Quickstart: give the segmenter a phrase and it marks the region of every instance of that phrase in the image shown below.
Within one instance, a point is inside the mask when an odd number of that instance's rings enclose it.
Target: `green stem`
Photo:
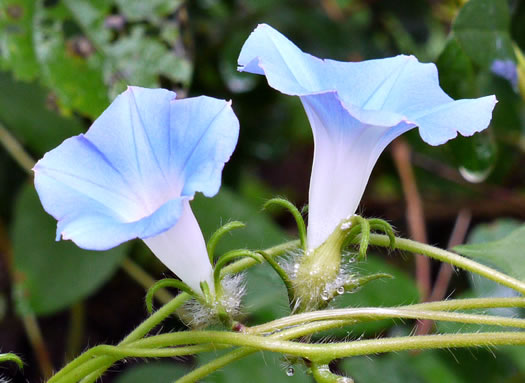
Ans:
[[[253,266],[258,263],[258,262],[251,258],[245,258],[227,266],[222,269],[221,274],[235,274],[245,270],[246,269]],[[272,257],[276,257],[283,254],[288,251],[297,248],[300,244],[300,240],[294,240],[263,250],[268,256]],[[259,259],[259,263],[265,259],[260,255],[258,255]]]
[[[474,298],[472,299],[466,299],[427,303],[405,306],[414,308],[419,307],[429,310],[436,309],[448,310],[467,309],[506,307],[525,307],[525,298]],[[223,367],[257,351],[250,348],[240,348],[218,358],[194,370],[177,381],[177,383],[188,383],[195,382]],[[325,324],[334,325],[333,327],[340,327],[346,324],[356,323],[353,321],[332,321],[321,323]],[[288,336],[287,330],[277,333],[270,336],[282,339],[292,339]],[[298,327],[291,330],[300,330]],[[321,329],[316,329],[316,331],[321,331]],[[254,331],[254,328],[249,329]]]
[[[520,328],[525,328],[525,319],[511,318],[506,317],[471,314],[403,308],[353,308],[351,309],[335,309],[331,310],[310,312],[294,315],[276,320],[268,323],[250,328],[250,333],[254,332],[258,334],[265,333],[296,325],[318,321],[331,320],[374,320],[395,318],[442,321],[475,324],[493,325]]]
[[[32,157],[27,153],[23,147],[11,133],[0,123],[0,142],[12,157],[19,165],[23,169],[32,176],[32,169],[35,163]]]
[[[478,298],[456,299],[444,301],[428,302],[398,307],[401,308],[421,308],[427,310],[442,310],[447,311],[477,309],[499,308],[516,307],[525,307],[525,298],[521,297],[503,298],[494,298]]]
[[[473,298],[471,299],[464,299],[425,303],[406,306],[403,306],[407,308],[423,308],[427,310],[439,309],[444,310],[472,309],[506,307],[525,307],[525,298]],[[239,348],[208,363],[197,368],[177,381],[177,383],[188,383],[195,382],[201,379],[217,370],[222,368],[255,352],[256,350],[249,348]],[[352,324],[356,321],[328,321],[326,322],[318,322],[313,324],[325,323],[336,324],[330,328],[341,327],[346,324]],[[270,337],[281,337],[281,339],[292,339],[286,336],[289,329],[272,335]],[[291,330],[299,330],[300,326]],[[253,326],[250,330],[254,330]],[[327,330],[327,327],[322,330]]]
[[[143,322],[122,341],[119,346],[127,344],[142,338],[191,297],[186,293],[180,293],[179,295],[163,306]],[[97,363],[98,369],[94,372],[84,378],[82,382],[86,383],[95,381],[108,368],[116,361],[114,358],[103,356],[89,362]],[[256,264],[256,260],[249,258],[245,258],[223,268],[220,274],[235,273],[240,272]],[[299,241],[295,240],[269,248],[264,250],[266,254],[272,257],[278,256],[291,249],[295,248],[299,245]],[[63,368],[50,379],[47,383],[58,383],[61,378],[83,363],[78,363],[78,359],[82,357],[81,355]],[[263,257],[257,254],[262,262]]]
[[[217,344],[180,347],[161,349],[157,347],[157,342],[148,341],[153,337],[149,338],[132,342],[123,347],[121,346],[111,346],[103,345],[94,347],[84,353],[81,357],[77,358],[75,365],[70,367],[65,373],[60,376],[60,383],[72,383],[76,382],[81,378],[87,375],[86,380],[92,374],[96,373],[108,363],[112,364],[121,359],[128,357],[170,357],[188,355],[206,351],[210,351],[231,346]],[[291,331],[279,333],[279,337],[298,337],[310,334],[314,332],[341,326],[349,323],[343,321],[326,321],[313,324],[309,324],[295,328]],[[175,339],[170,343],[164,346],[175,346],[179,344],[185,344],[190,342],[192,337],[191,332],[185,332],[175,333]]]
[[[171,301],[160,308],[143,322],[124,339],[119,345],[120,346],[130,343],[144,337],[150,331],[181,306],[184,302],[190,298],[190,295],[186,293],[181,293]],[[91,357],[89,354],[90,350],[89,350],[78,357],[64,367],[49,380],[48,383],[54,383],[59,381],[62,377],[82,364],[86,359]],[[112,363],[107,362],[105,363],[99,363],[101,368],[105,366],[109,367]]]
[[[104,363],[114,363],[119,360],[129,357],[150,357],[154,358],[163,357],[175,357],[191,355],[206,351],[210,351],[210,346],[206,345],[201,345],[164,349],[153,349],[130,347],[125,347],[102,345],[93,348],[89,350],[89,358],[83,363],[76,368],[70,371],[60,379],[60,383],[75,383],[84,377],[89,375],[99,370]],[[92,359],[95,355],[100,357]]]
[[[65,358],[64,362],[66,363],[74,358],[81,350],[84,337],[85,333],[85,306],[84,302],[80,301],[72,305],[70,309],[70,322],[67,336]]]
[[[158,292],[158,290],[162,289],[166,287],[173,287],[178,289],[184,292],[193,297],[198,297],[197,293],[193,291],[190,287],[183,282],[177,279],[171,278],[166,278],[158,281],[152,286],[148,290],[146,296],[146,307],[149,315],[153,312],[153,299],[154,295]]]
[[[425,244],[402,238],[396,238],[395,245],[395,249],[402,250],[417,254],[422,254],[434,259],[444,262],[480,275],[488,279],[513,289],[525,295],[525,283],[489,267],[476,262],[470,259],[463,257],[451,252]],[[390,247],[390,240],[387,235],[371,234],[369,244],[385,247]]]
[[[295,219],[298,231],[298,234],[301,248],[306,251],[306,226],[303,218],[301,213],[294,204],[286,199],[282,198],[273,198],[264,203],[263,210],[272,205],[275,205],[283,207],[289,211]]]
[[[316,350],[305,349],[304,356],[313,360],[324,361],[327,362],[339,358],[380,353],[395,352],[409,350],[441,349],[446,348],[481,347],[488,347],[500,345],[525,345],[525,333],[521,332],[487,332],[483,333],[471,333],[416,336],[386,338],[356,341],[352,342],[320,345],[314,345],[320,349]],[[300,351],[294,348],[293,352]]]
[[[27,336],[35,354],[42,376],[46,379],[52,375],[54,369],[49,352],[36,317],[32,312],[28,312],[21,316]]]
[[[525,345],[525,333],[519,332],[496,332],[414,336],[376,339],[328,344],[309,344],[282,340],[254,335],[216,331],[195,331],[191,334],[191,340],[188,340],[186,334],[164,334],[141,340],[140,345],[146,347],[162,347],[168,344],[187,343],[188,341],[194,344],[202,344],[244,346],[274,352],[308,358],[313,361],[325,362],[344,357],[416,349],[460,347],[472,347],[502,345]]]
[[[353,218],[359,223],[361,227],[361,231],[359,247],[359,254],[358,259],[362,260],[366,259],[366,256],[369,243],[370,234],[370,224],[368,220],[360,216],[356,215]]]
[[[275,261],[274,257],[269,256],[263,251],[257,252],[262,255],[267,263],[269,264],[282,280],[286,288],[288,297],[289,304],[293,310],[293,304],[295,295],[293,286],[292,282],[289,277],[285,270]]]
[[[328,364],[324,363],[317,363],[313,362],[311,366],[312,375],[317,383],[351,383],[355,382],[350,378],[345,377],[337,375],[331,372]]]
[[[134,345],[144,347],[163,347],[167,345],[188,344],[202,344],[244,346],[268,351],[308,358],[312,361],[321,362],[326,362],[343,357],[417,349],[461,347],[472,347],[502,345],[525,345],[525,332],[494,332],[416,336],[375,339],[327,344],[309,344],[253,335],[220,331],[194,331],[189,334],[185,333],[163,334],[138,341]]]
[[[236,250],[230,251],[220,257],[217,261],[214,267],[214,271],[213,275],[215,286],[215,292],[219,293],[220,286],[220,282],[224,274],[221,273],[222,269],[230,262],[235,259],[240,258],[250,258],[256,262],[263,263],[259,254],[246,249],[240,249]]]
[[[431,349],[504,345],[525,345],[525,333],[517,332],[498,332],[433,335],[387,338],[328,344],[307,344],[281,340],[270,337],[265,338],[258,336],[225,332],[209,331],[201,331],[192,333],[192,343],[204,344],[213,339],[212,345],[217,345],[221,346],[225,344],[244,346],[252,348],[242,351],[237,349],[234,355],[228,355],[228,360],[231,361],[244,356],[259,349],[307,358],[314,362],[325,363],[338,358],[379,353],[419,349]],[[169,340],[173,343],[183,342],[181,334],[165,334],[157,336],[153,339],[149,338],[135,343],[136,347],[140,342],[142,347],[147,346],[157,346]],[[196,369],[192,374],[180,379],[178,383],[188,383],[196,380]],[[204,376],[221,366],[208,364]],[[130,349],[137,355],[143,355],[139,347]],[[173,355],[179,349],[172,349],[161,356]],[[316,328],[318,332],[320,327],[329,327],[322,323]],[[282,338],[284,334],[277,334]],[[297,337],[297,333],[292,336]]]
[[[245,227],[245,223],[238,221],[232,221],[222,226],[213,233],[207,243],[207,250],[210,262],[213,265],[215,261],[215,255],[214,257],[216,247],[220,239],[227,233],[233,230],[238,229]]]
[[[10,361],[16,363],[20,369],[23,369],[24,365],[22,359],[15,354],[13,353],[2,353],[4,354],[0,354],[0,363]]]
[[[188,374],[177,380],[176,383],[191,383],[196,382],[227,365],[250,355],[258,351],[257,349],[244,347],[234,350],[212,361],[197,368]],[[341,321],[327,321],[323,322],[315,323],[282,331],[282,332],[271,335],[270,338],[283,339],[292,339],[318,332],[346,325],[349,322]]]

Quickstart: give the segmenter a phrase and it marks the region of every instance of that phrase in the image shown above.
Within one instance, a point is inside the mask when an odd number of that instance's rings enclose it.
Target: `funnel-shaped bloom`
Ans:
[[[442,144],[456,136],[458,132],[465,136],[469,136],[484,129],[488,126],[496,99],[492,96],[469,100],[454,100],[444,93],[439,86],[437,71],[435,65],[420,63],[414,56],[404,56],[360,62],[341,62],[327,59],[322,60],[303,52],[284,36],[270,26],[262,24],[258,26],[245,42],[238,60],[240,71],[265,75],[270,86],[285,94],[300,97],[313,130],[315,147],[309,195],[308,249],[315,249],[323,243],[343,219],[355,213],[374,165],[383,149],[396,137],[417,126],[422,139],[432,145]]]
[[[166,90],[130,87],[114,101],[92,125],[87,133],[70,138],[44,156],[34,167],[36,188],[45,210],[58,220],[57,239],[70,239],[83,249],[100,250],[109,249],[134,238],[141,238],[162,262],[195,291],[200,291],[199,283],[206,280],[212,288],[212,271],[202,233],[188,203],[198,190],[210,198],[218,192],[224,163],[230,158],[238,139],[239,123],[228,102],[207,97],[176,100],[175,93]]]

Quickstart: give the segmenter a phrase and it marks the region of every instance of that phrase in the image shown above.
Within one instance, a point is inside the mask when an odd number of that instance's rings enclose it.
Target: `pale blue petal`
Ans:
[[[146,214],[142,206],[140,196],[132,189],[125,174],[120,172],[108,159],[86,136],[81,135],[67,139],[57,148],[47,153],[34,167],[35,177],[35,184],[44,208],[59,221],[68,215],[75,214],[85,210],[76,201],[77,196],[85,200],[94,200],[111,215],[125,221],[130,221]]]
[[[451,139],[456,137],[458,132],[465,136],[470,136],[485,129],[490,123],[492,116],[492,112],[497,102],[495,96],[487,96],[476,99],[466,99],[454,101],[423,112],[422,115],[414,115],[413,119],[419,127],[419,132],[423,140],[431,145],[440,145]]]
[[[220,185],[221,170],[236,146],[239,125],[228,102],[204,97],[185,100],[174,100],[175,94],[165,90],[130,87],[127,91],[120,95],[94,123],[86,134],[67,139],[58,147],[46,154],[34,167],[35,185],[45,210],[58,220],[57,238],[71,239],[81,247],[96,250],[108,249],[133,238],[149,238],[169,229],[175,225],[181,213],[181,199],[192,199],[195,191],[201,190],[209,195],[216,193]]]
[[[175,97],[175,93],[162,89],[148,89],[128,86],[128,90],[119,95],[94,123],[90,128],[86,136],[118,171],[125,176],[127,182],[131,188],[139,197],[146,208],[151,213],[158,205],[158,200],[163,199],[164,201],[168,199],[164,192],[170,188],[174,190],[181,187],[169,174],[172,167],[168,160],[169,150],[169,129],[170,103]]]
[[[398,121],[395,126],[385,126],[366,124],[354,118],[345,108],[335,93],[326,93],[300,97],[304,106],[313,130],[314,138],[314,159],[310,183],[309,200],[309,218],[307,238],[309,249],[314,249],[323,243],[341,221],[355,212],[363,194],[372,170],[381,152],[393,139],[414,126],[404,121]]]
[[[171,226],[169,230],[163,232],[156,236],[144,239],[145,243],[162,262],[196,292],[201,291],[199,282],[204,281],[208,282],[208,286],[213,290],[212,268],[208,256],[205,242],[199,226],[191,210],[188,199],[182,203],[182,212],[176,224]]]
[[[221,182],[221,175],[224,165],[229,159],[237,143],[239,131],[239,123],[231,107],[231,103],[208,97],[203,96],[199,97],[173,101],[171,107],[171,118],[170,123],[172,135],[171,140],[171,161],[178,169],[184,184],[182,195],[191,196],[198,190],[208,197],[214,196],[218,192]]]
[[[303,53],[298,47],[276,30],[265,24],[261,24],[251,34],[243,46],[238,60],[239,70],[259,74],[265,74],[270,85],[283,93],[291,95],[300,95],[323,90],[323,77],[315,75],[323,70],[323,61],[311,55]]]
[[[364,123],[375,123],[374,120],[382,125],[392,121],[392,126],[401,120],[423,123],[421,116],[432,115],[432,119],[424,118],[425,127],[420,127],[421,137],[439,137],[439,140],[434,139],[428,143],[442,143],[455,136],[456,131],[470,135],[487,127],[491,118],[482,118],[472,122],[471,127],[452,123],[445,127],[441,122],[456,118],[456,108],[449,104],[455,101],[440,89],[437,70],[434,64],[420,63],[415,57],[402,55],[390,58],[355,62],[341,62],[327,59],[322,60],[303,52],[283,35],[268,25],[262,24],[257,27],[244,44],[239,57],[239,70],[259,74],[264,74],[267,78],[269,85],[285,94],[302,96],[335,91],[350,113]],[[493,105],[488,102],[476,102],[468,105],[468,113],[486,115],[491,113]],[[365,111],[380,112],[380,117]],[[451,133],[451,126],[456,130]],[[433,126],[432,121],[438,122]]]
[[[184,198],[177,198],[167,202],[160,207],[151,215],[132,222],[122,222],[115,217],[110,215],[95,202],[90,203],[84,203],[82,207],[91,209],[89,215],[70,216],[58,222],[57,229],[57,238],[60,236],[66,240],[70,239],[78,246],[85,249],[94,250],[106,250],[114,247],[133,238],[147,238],[155,236],[167,231],[177,223],[182,212]]]

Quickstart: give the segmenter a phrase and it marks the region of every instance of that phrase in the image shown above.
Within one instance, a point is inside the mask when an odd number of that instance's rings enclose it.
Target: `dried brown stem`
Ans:
[[[447,246],[449,249],[464,242],[471,220],[472,215],[470,211],[466,209],[462,209],[458,214]],[[442,263],[435,283],[432,292],[428,301],[437,301],[441,300],[445,297],[451,277],[453,273],[453,267],[447,263]],[[433,321],[429,320],[424,320],[418,325],[416,333],[418,335],[425,335],[429,333],[433,325]]]
[[[406,203],[406,215],[410,237],[415,240],[422,243],[427,243],[427,238],[422,201],[418,191],[413,169],[410,162],[411,154],[411,150],[407,143],[401,138],[397,138],[392,144],[392,155],[401,180]],[[429,295],[431,282],[430,277],[430,260],[420,255],[416,255],[416,279],[420,292],[422,301],[426,301]]]
[[[41,332],[36,316],[27,308],[27,304],[23,304],[27,309],[22,313],[19,314],[22,321],[28,338],[36,358],[43,377],[46,381],[53,374],[53,367],[49,353]],[[0,254],[4,255],[7,262],[9,275],[13,286],[22,283],[23,275],[14,269],[12,251],[9,239],[6,230],[0,222]]]

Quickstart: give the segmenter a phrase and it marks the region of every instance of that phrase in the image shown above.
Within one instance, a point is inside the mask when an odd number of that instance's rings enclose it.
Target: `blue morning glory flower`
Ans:
[[[56,239],[70,239],[83,249],[106,250],[134,238],[141,238],[162,262],[195,291],[200,291],[199,283],[206,280],[212,288],[212,271],[203,236],[189,204],[198,190],[210,198],[219,191],[223,166],[229,159],[237,143],[239,124],[229,102],[208,97],[200,97],[176,100],[175,93],[162,89],[149,89],[131,87],[119,95],[94,123],[86,133],[67,139],[59,146],[46,154],[34,167],[35,185],[44,209],[58,221]]]
[[[492,62],[490,69],[492,73],[509,81],[515,91],[518,91],[518,72],[517,65],[511,60],[505,60],[497,59]]]
[[[314,249],[321,245],[336,228],[342,220],[354,214],[364,191],[373,167],[383,149],[394,139],[403,133],[417,126],[422,139],[431,145],[439,145],[457,136],[458,132],[466,137],[487,128],[496,102],[494,95],[476,99],[452,100],[439,86],[438,74],[434,64],[422,64],[415,57],[402,55],[390,58],[357,62],[341,62],[327,59],[323,60],[303,52],[283,35],[268,25],[262,24],[257,27],[244,44],[238,60],[240,71],[265,75],[270,86],[285,94],[300,97],[313,130],[315,147],[309,195],[309,219],[307,233],[308,249]]]

